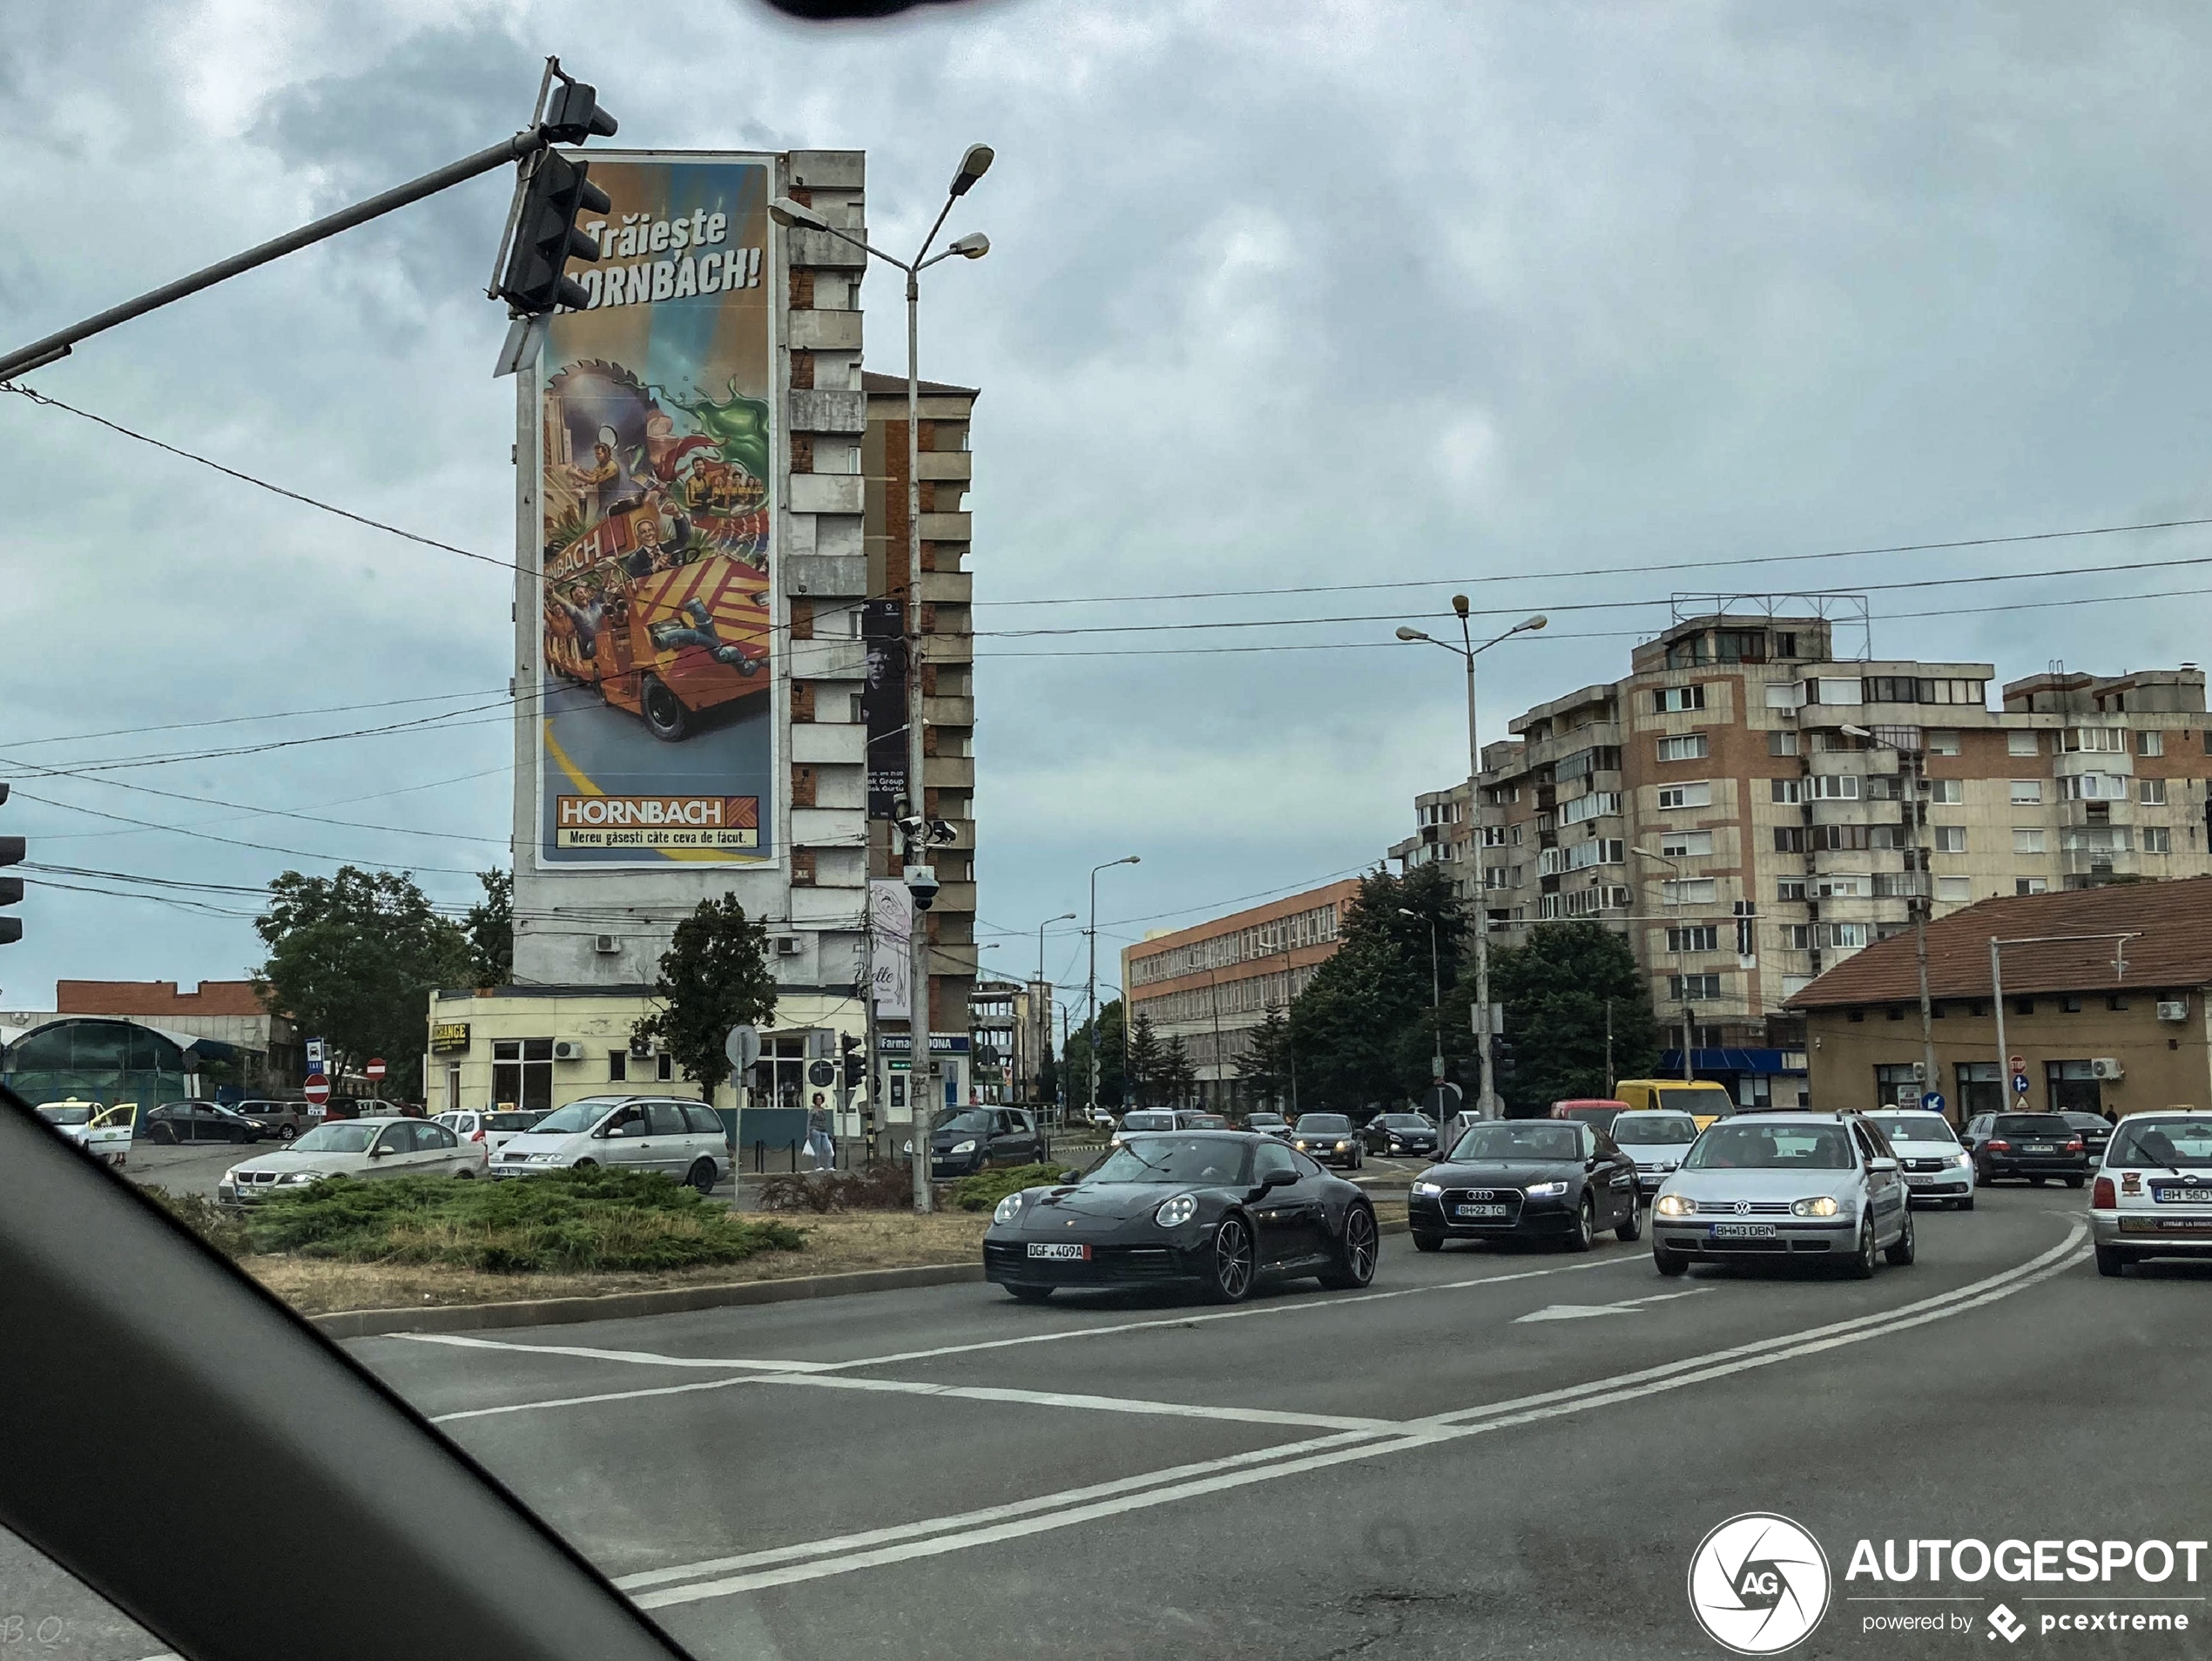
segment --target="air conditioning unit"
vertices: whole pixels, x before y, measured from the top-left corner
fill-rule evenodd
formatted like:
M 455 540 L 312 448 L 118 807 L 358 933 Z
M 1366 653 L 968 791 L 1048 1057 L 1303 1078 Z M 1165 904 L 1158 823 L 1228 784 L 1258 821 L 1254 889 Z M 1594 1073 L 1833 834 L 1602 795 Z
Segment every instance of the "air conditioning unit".
M 1925 1062 L 1916 1062 L 1912 1064 L 1912 1077 L 1916 1082 L 1925 1083 L 1926 1079 Z
M 801 955 L 801 941 L 795 936 L 779 936 L 775 938 L 774 944 L 775 954 L 779 956 L 791 956 Z
M 598 934 L 594 938 L 594 951 L 602 955 L 617 955 L 621 949 L 619 936 L 610 934 Z
M 2156 1016 L 2160 1021 L 2171 1022 L 2184 1022 L 2188 1019 L 2188 1007 L 2187 1000 L 2159 1001 L 2156 1005 Z
M 2100 1057 L 2090 1060 L 2091 1077 L 2101 1080 L 2119 1080 L 2124 1078 L 2124 1070 L 2120 1060 L 2113 1057 Z
M 570 1040 L 556 1040 L 552 1047 L 552 1058 L 556 1061 L 579 1061 L 584 1058 L 585 1048 L 581 1042 Z

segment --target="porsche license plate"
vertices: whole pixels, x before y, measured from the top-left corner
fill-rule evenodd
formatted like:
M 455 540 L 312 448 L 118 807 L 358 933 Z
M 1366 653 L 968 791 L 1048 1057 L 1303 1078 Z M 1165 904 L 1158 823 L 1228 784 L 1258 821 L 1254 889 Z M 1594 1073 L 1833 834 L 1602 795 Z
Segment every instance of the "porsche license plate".
M 1456 1204 L 1453 1209 L 1454 1217 L 1473 1219 L 1500 1219 L 1507 1217 L 1509 1209 L 1505 1204 L 1490 1203 L 1487 1204 Z
M 1031 1259 L 1076 1260 L 1089 1260 L 1090 1254 L 1089 1245 L 1078 1243 L 1029 1243 L 1027 1254 Z
M 1773 1238 L 1777 1232 L 1775 1225 L 1769 1223 L 1717 1223 L 1711 1225 L 1712 1237 L 1718 1239 L 1762 1239 Z

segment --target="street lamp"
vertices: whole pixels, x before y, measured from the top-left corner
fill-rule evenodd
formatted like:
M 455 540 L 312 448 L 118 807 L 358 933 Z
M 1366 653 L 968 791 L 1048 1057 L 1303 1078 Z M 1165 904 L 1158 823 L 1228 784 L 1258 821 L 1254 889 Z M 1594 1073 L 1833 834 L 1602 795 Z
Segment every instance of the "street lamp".
M 1438 1119 L 1440 1136 L 1444 1117 L 1441 1087 L 1445 1077 L 1445 1062 L 1441 1036 L 1440 1000 L 1440 976 L 1437 922 L 1433 916 L 1426 916 L 1408 908 L 1397 908 L 1398 915 L 1427 923 L 1432 942 L 1432 1002 L 1434 1050 L 1433 1059 L 1433 1079 L 1438 1089 Z
M 1675 896 L 1669 906 L 1676 920 L 1669 931 L 1673 937 L 1676 982 L 1683 994 L 1683 1039 L 1681 1054 L 1683 1082 L 1693 1083 L 1691 1010 L 1683 960 L 1684 929 L 1682 925 L 1680 909 L 1683 867 L 1679 860 L 1635 846 L 1631 850 L 1641 858 L 1667 865 L 1676 872 Z
M 1097 1104 L 1098 1064 L 1098 1031 L 1096 1024 L 1096 881 L 1099 872 L 1119 866 L 1140 864 L 1140 856 L 1133 854 L 1093 867 L 1089 880 L 1089 926 L 1087 931 L 1089 944 L 1086 1002 L 1089 1036 L 1088 1110 L 1095 1115 Z M 1129 1011 L 1125 998 L 1124 1018 L 1124 1049 L 1129 1021 Z
M 901 260 L 832 223 L 818 211 L 787 196 L 773 198 L 767 211 L 777 225 L 829 234 L 903 272 L 907 309 L 908 590 L 907 595 L 908 770 L 906 816 L 906 862 L 910 868 L 921 866 L 927 844 L 923 686 L 924 637 L 921 629 L 921 548 L 919 477 L 918 279 L 921 272 L 948 257 L 981 258 L 990 245 L 979 233 L 962 236 L 934 255 L 928 252 L 956 199 L 964 196 L 991 166 L 995 152 L 981 144 L 968 147 L 943 204 L 912 260 Z M 934 1023 L 926 928 L 918 915 L 910 942 L 912 977 L 910 1079 L 916 1084 L 925 1077 L 929 1035 Z M 933 1207 L 926 1151 L 914 1159 L 915 1211 L 927 1213 Z M 926 1142 L 926 1122 L 917 1134 Z
M 1058 922 L 1076 920 L 1077 914 L 1069 913 L 1045 920 L 1038 925 L 1038 956 L 1037 985 L 1049 988 L 1045 975 L 1045 957 L 1044 937 L 1047 928 Z M 1050 996 L 1048 989 L 1042 1013 L 1042 1038 L 1037 1077 L 1042 1079 L 1042 1057 L 1050 1048 Z
M 1918 866 L 1919 881 L 1906 899 L 1913 928 L 1919 1020 L 1923 1050 L 1923 1091 L 1939 1091 L 1941 1084 L 1932 1033 L 1932 1012 L 1928 976 L 1927 924 L 1932 904 L 1932 864 L 1919 831 L 1925 827 L 1925 761 L 1919 752 L 1880 737 L 1869 728 L 1846 724 L 1839 728 L 1844 734 L 1878 745 L 1898 754 L 1903 773 L 1912 780 L 1912 811 L 1914 826 L 1911 863 Z M 1962 1093 L 1958 1122 L 1964 1124 L 1966 1117 Z
M 1541 614 L 1534 615 L 1480 645 L 1473 643 L 1469 628 L 1470 602 L 1466 595 L 1454 595 L 1452 602 L 1462 631 L 1462 645 L 1454 647 L 1417 629 L 1400 625 L 1395 633 L 1401 642 L 1433 644 L 1462 657 L 1466 665 L 1469 764 L 1469 814 L 1476 856 L 1477 910 L 1475 945 L 1480 1074 L 1477 1111 L 1486 1119 L 1501 1117 L 1501 1105 L 1494 1088 L 1489 992 L 1488 914 L 1480 857 L 1480 779 L 1481 767 L 1477 719 L 1475 659 L 1480 653 L 1518 634 L 1543 630 L 1548 619 Z

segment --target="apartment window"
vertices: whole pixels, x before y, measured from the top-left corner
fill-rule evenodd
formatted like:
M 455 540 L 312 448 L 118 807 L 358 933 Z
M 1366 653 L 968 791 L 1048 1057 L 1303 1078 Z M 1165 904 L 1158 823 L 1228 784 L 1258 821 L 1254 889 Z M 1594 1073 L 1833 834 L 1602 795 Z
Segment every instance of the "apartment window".
M 520 1110 L 550 1112 L 552 1106 L 553 1040 L 550 1037 L 494 1042 L 492 1102 L 495 1106 L 510 1105 Z
M 2042 828 L 2017 827 L 2013 829 L 2013 847 L 2015 854 L 2027 855 L 2041 855 L 2047 851 L 2046 833 Z
M 2162 731 L 2147 729 L 2136 733 L 2137 752 L 2141 756 L 2161 756 L 2164 753 Z
M 629 1057 L 626 1050 L 609 1050 L 608 1055 L 608 1078 L 610 1083 L 626 1082 L 627 1077 L 627 1067 Z
M 1777 657 L 1786 658 L 1797 657 L 1797 636 L 1795 631 L 1777 631 L 1773 635 L 1774 651 Z
M 1785 923 L 1779 926 L 1780 944 L 1784 949 L 1805 950 L 1810 949 L 1811 938 L 1811 926 L 1807 924 Z
M 1507 828 L 1502 826 L 1487 826 L 1482 828 L 1482 846 L 1487 847 L 1503 847 L 1507 841 Z
M 1964 854 L 1966 850 L 1966 829 L 1962 827 L 1936 827 L 1934 830 L 1934 851 L 1946 854 Z
M 2061 830 L 2061 852 L 2125 853 L 2131 850 L 2131 836 L 2129 827 L 2123 826 L 2100 825 Z
M 1960 753 L 1959 735 L 1956 730 L 1931 730 L 1927 734 L 1927 749 L 1930 753 L 1946 756 L 1956 756 Z
M 1711 831 L 1672 831 L 1661 833 L 1658 850 L 1661 854 L 1670 856 L 1708 856 L 1713 853 L 1713 838 Z
M 1595 792 L 1560 804 L 1556 820 L 1561 827 L 1575 825 L 1600 816 L 1621 814 L 1621 794 L 1616 792 Z
M 2043 782 L 2039 780 L 2013 780 L 2009 785 L 2009 800 L 2015 805 L 2040 805 L 2043 800 Z
M 2015 730 L 2007 731 L 2007 753 L 2013 756 L 2035 755 L 2040 753 L 2037 733 L 2031 730 Z
M 1863 948 L 1869 943 L 1869 925 L 1863 922 L 1835 922 L 1817 924 L 1817 937 L 1824 949 L 1844 949 L 1849 950 Z
M 2115 727 L 2077 727 L 2066 730 L 2064 748 L 2068 752 L 2113 753 L 2123 752 L 2126 747 L 2126 730 Z
M 2015 893 L 2017 896 L 2024 896 L 2044 894 L 2047 891 L 2047 880 L 2041 877 L 2023 877 L 2015 879 Z
M 1800 753 L 1799 733 L 1795 731 L 1775 730 L 1769 733 L 1770 754 L 1775 756 L 1794 756 Z M 2208 753 L 2212 753 L 2212 733 L 2208 733 Z
M 1971 878 L 1963 875 L 1956 876 L 1939 876 L 1936 881 L 1936 899 L 1946 902 L 1963 902 L 1971 900 Z
M 1777 901 L 1787 902 L 1803 902 L 1806 897 L 1806 880 L 1802 877 L 1783 877 L 1777 880 Z
M 1770 800 L 1777 804 L 1797 804 L 1804 799 L 1804 780 L 1797 778 L 1775 778 L 1770 780 Z
M 1669 976 L 1669 998 L 1674 1003 L 1716 1002 L 1721 997 L 1721 976 L 1716 973 Z
M 1662 901 L 1669 905 L 1711 903 L 1716 900 L 1716 881 L 1710 878 L 1666 880 L 1662 884 Z
M 1667 949 L 1670 952 L 1711 952 L 1718 949 L 1717 925 L 1705 924 L 1683 927 L 1670 927 L 1666 930 Z
M 1770 683 L 1765 689 L 1765 706 L 1773 709 L 1796 709 L 1803 706 L 1805 700 L 1805 689 L 1802 682 Z
M 2127 799 L 2128 780 L 2123 775 L 2088 773 L 2067 777 L 2063 781 L 2065 797 L 2068 800 L 2110 801 Z
M 1706 708 L 1706 689 L 1702 684 L 1657 689 L 1654 693 L 1655 712 L 1662 713 L 1702 711 Z
M 1871 877 L 1862 874 L 1831 874 L 1813 879 L 1813 895 L 1817 898 L 1866 898 L 1871 893 Z
M 1712 788 L 1710 780 L 1659 787 L 1656 795 L 1656 807 L 1661 810 L 1710 807 L 1712 799 Z
M 1826 706 L 1855 706 L 1862 702 L 1862 681 L 1858 679 L 1818 679 L 1808 683 L 1810 701 Z
M 2142 852 L 2148 854 L 2169 854 L 2171 850 L 2170 830 L 2162 827 L 2144 827 L 2141 831 Z
M 1706 759 L 1710 753 L 1708 735 L 1702 733 L 1659 738 L 1656 744 L 1656 759 L 1661 763 Z
M 2143 805 L 2164 806 L 2168 802 L 2167 782 L 2164 779 L 2145 778 L 2137 780 L 2137 800 Z
M 1805 851 L 1805 832 L 1803 827 L 1777 827 L 1773 829 L 1775 852 L 1801 854 Z
M 1859 797 L 1861 782 L 1858 775 L 1847 774 L 1813 775 L 1804 781 L 1807 799 L 1817 800 L 1857 800 Z
M 1942 779 L 1926 781 L 1929 793 L 1928 800 L 1934 805 L 1963 805 L 1963 780 L 1953 779 Z
M 1717 658 L 1723 662 L 1764 663 L 1767 655 L 1766 638 L 1761 631 L 1721 630 L 1716 631 L 1715 638 Z
M 1522 844 L 1523 826 L 1517 822 L 1509 827 L 1509 840 L 1510 845 L 1517 847 Z

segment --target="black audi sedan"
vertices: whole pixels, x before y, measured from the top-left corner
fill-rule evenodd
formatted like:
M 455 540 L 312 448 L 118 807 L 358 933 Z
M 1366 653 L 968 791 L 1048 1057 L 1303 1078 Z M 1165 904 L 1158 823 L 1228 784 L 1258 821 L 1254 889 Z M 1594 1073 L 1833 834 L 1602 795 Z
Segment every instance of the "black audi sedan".
M 1218 1303 L 1239 1303 L 1262 1281 L 1314 1277 L 1332 1289 L 1358 1289 L 1372 1280 L 1379 1253 L 1379 1232 L 1372 1207 L 1361 1191 L 1269 1135 L 1224 1131 L 1143 1133 L 1128 1137 L 1086 1173 L 1008 1196 L 997 1207 L 983 1244 L 985 1278 L 1022 1301 L 1042 1301 L 1059 1288 L 1184 1286 Z
M 1411 1185 L 1407 1216 L 1415 1246 L 1425 1253 L 1440 1250 L 1446 1239 L 1548 1239 L 1587 1251 L 1598 1233 L 1610 1229 L 1622 1242 L 1639 1239 L 1641 1225 L 1636 1166 L 1609 1137 L 1585 1123 L 1554 1120 L 1504 1120 L 1474 1124 L 1461 1138 L 1446 1162 L 1424 1171 Z

